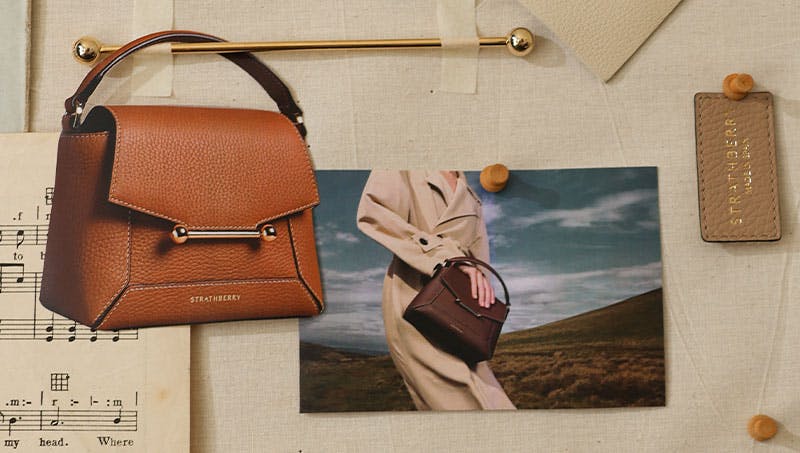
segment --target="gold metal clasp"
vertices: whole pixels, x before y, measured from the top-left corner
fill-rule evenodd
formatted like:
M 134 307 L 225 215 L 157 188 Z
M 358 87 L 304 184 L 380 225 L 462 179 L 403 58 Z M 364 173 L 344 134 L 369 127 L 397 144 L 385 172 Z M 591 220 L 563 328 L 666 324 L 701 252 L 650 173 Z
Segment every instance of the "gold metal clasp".
M 176 224 L 170 234 L 170 239 L 176 244 L 183 244 L 190 239 L 261 239 L 262 241 L 269 242 L 277 239 L 277 230 L 273 225 L 269 224 L 264 225 L 257 231 L 221 230 L 189 230 L 188 227 L 182 224 Z

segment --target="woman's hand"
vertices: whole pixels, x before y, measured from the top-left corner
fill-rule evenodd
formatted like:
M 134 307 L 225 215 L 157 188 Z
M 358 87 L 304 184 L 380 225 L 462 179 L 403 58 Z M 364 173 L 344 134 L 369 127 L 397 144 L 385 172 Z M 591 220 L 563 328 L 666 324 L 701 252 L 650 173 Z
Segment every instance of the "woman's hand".
M 463 266 L 458 266 L 460 270 L 469 276 L 470 280 L 472 297 L 478 299 L 479 304 L 481 307 L 488 308 L 495 303 L 495 294 L 490 282 L 482 272 L 477 267 L 471 266 Z

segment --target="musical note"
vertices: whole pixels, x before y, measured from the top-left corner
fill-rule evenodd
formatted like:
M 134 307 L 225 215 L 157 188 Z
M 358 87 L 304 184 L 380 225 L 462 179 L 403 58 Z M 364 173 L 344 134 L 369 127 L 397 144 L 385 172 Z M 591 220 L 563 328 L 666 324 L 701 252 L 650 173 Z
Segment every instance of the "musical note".
M 57 426 L 61 423 L 60 420 L 60 407 L 57 407 L 56 415 L 55 419 L 51 419 L 50 422 L 50 426 Z
M 25 239 L 25 230 L 21 229 L 17 231 L 16 236 L 16 249 L 20 249 L 18 248 L 24 243 Z
M 119 331 L 120 330 L 115 330 L 113 331 L 115 335 L 112 337 L 112 341 L 114 342 L 118 342 L 120 338 Z
M 70 326 L 68 330 L 71 334 L 68 338 L 68 341 L 71 342 L 75 341 L 76 337 L 75 333 L 77 328 L 77 322 L 74 322 L 72 326 Z
M 89 338 L 90 342 L 96 342 L 98 337 L 97 334 L 97 330 L 93 328 L 89 330 L 92 334 L 93 335 Z
M 117 425 L 121 422 L 122 418 L 122 409 L 120 408 L 118 415 L 113 421 L 114 424 Z
M 17 423 L 18 419 L 15 417 L 10 417 L 8 423 L 8 433 L 10 437 L 12 430 L 12 426 Z
M 50 325 L 45 328 L 45 331 L 49 334 L 46 338 L 47 343 L 48 342 L 52 342 L 54 338 L 54 334 L 55 320 L 54 314 L 52 315 L 51 316 Z

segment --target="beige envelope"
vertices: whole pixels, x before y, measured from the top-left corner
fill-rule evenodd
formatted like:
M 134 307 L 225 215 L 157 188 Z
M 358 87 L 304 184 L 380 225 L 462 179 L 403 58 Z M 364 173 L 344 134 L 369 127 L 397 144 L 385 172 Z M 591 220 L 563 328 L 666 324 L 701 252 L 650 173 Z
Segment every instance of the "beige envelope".
M 644 42 L 678 4 L 681 0 L 520 0 L 520 3 L 529 8 L 535 16 L 551 30 L 566 44 L 571 47 L 580 60 L 585 64 L 599 77 L 605 81 L 609 80 Z

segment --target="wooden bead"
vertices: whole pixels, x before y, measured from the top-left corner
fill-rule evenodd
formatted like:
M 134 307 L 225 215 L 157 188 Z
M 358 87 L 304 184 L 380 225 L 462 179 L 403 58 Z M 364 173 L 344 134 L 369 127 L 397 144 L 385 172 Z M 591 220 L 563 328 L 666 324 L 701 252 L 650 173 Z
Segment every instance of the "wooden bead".
M 725 96 L 732 100 L 739 100 L 745 97 L 749 91 L 753 88 L 754 82 L 753 78 L 749 74 L 741 73 L 742 74 L 734 73 L 725 77 L 722 89 Z
M 507 167 L 501 164 L 495 164 L 486 167 L 481 171 L 480 178 L 481 185 L 487 192 L 497 192 L 505 188 L 509 177 L 509 171 Z
M 748 432 L 752 438 L 758 441 L 764 441 L 774 437 L 778 429 L 776 421 L 767 415 L 760 414 L 752 417 L 748 423 Z

